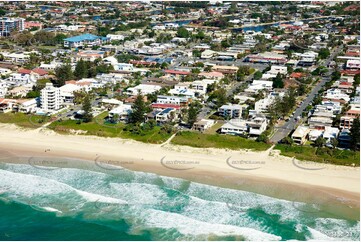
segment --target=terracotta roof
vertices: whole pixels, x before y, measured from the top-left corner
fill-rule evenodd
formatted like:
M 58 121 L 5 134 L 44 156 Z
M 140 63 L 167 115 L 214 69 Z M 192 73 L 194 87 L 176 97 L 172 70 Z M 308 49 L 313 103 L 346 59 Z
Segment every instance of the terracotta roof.
M 185 71 L 173 70 L 165 70 L 165 73 L 179 75 L 187 75 L 192 73 L 190 72 Z
M 171 108 L 180 109 L 180 105 L 172 104 L 163 104 L 153 103 L 152 106 L 152 108 L 160 108 L 164 109 L 167 108 Z
M 345 56 L 352 56 L 356 57 L 360 56 L 360 53 L 358 52 L 354 52 L 348 51 L 350 52 L 346 52 Z
M 18 73 L 23 74 L 29 74 L 33 71 L 26 69 L 20 69 L 19 68 Z
M 39 68 L 36 68 L 32 70 L 34 72 L 40 75 L 41 76 L 49 74 L 48 73 L 48 72 L 44 70 Z
M 300 78 L 304 76 L 305 75 L 301 72 L 294 72 L 289 76 L 292 78 Z
M 199 73 L 200 76 L 211 77 L 222 77 L 224 76 L 223 73 L 214 71 L 210 72 L 203 72 Z
M 342 69 L 341 74 L 352 75 L 360 74 L 360 70 L 343 70 Z

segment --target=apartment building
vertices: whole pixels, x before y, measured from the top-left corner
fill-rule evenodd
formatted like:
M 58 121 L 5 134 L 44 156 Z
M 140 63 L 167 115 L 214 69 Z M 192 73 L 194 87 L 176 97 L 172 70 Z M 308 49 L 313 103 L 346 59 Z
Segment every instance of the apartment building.
M 218 111 L 220 116 L 221 116 L 233 119 L 236 118 L 240 118 L 242 114 L 242 106 L 237 104 L 227 104 L 222 106 L 218 109 Z
M 0 36 L 9 36 L 12 31 L 23 31 L 25 28 L 25 19 L 21 18 L 14 18 L 2 17 L 4 18 L 0 18 Z
M 60 93 L 60 88 L 54 87 L 52 83 L 47 83 L 45 88 L 41 90 L 41 107 L 44 111 L 51 112 L 59 110 L 61 106 L 62 102 L 62 101 Z

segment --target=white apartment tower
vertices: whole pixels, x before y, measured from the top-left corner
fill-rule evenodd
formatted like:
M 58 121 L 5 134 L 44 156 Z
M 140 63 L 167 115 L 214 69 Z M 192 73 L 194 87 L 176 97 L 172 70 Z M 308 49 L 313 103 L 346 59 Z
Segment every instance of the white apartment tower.
M 52 83 L 46 83 L 46 87 L 45 88 L 41 90 L 41 108 L 45 110 L 46 111 L 55 111 L 60 109 L 60 105 L 62 104 L 62 100 L 60 94 L 60 89 L 56 87 L 54 87 Z

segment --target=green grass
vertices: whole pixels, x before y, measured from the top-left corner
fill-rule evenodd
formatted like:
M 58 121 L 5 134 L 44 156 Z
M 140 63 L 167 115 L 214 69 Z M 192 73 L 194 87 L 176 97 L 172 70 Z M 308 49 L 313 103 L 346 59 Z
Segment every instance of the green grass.
M 179 133 L 172 139 L 171 143 L 178 145 L 184 145 L 201 148 L 227 148 L 235 150 L 240 149 L 250 149 L 258 151 L 262 151 L 266 150 L 271 147 L 271 145 L 244 138 L 237 136 L 228 135 L 212 134 L 205 134 L 194 132 L 184 131 Z
M 203 132 L 206 134 L 216 134 L 216 131 L 222 127 L 223 124 L 224 126 L 224 123 L 222 122 L 217 122 L 217 123 L 213 125 L 213 126 Z
M 49 121 L 50 117 L 33 115 L 23 114 L 25 113 L 0 113 L 0 123 L 10 123 L 15 124 L 21 127 L 30 128 L 38 128 L 45 124 L 45 123 Z
M 76 120 L 55 121 L 47 127 L 53 130 L 60 133 L 65 134 L 70 134 L 72 130 L 77 130 L 86 131 L 85 135 L 93 135 L 103 137 L 115 137 L 127 139 L 131 139 L 147 143 L 155 143 L 157 144 L 162 143 L 168 139 L 172 135 L 165 132 L 161 131 L 161 127 L 156 126 L 151 130 L 144 131 L 139 134 L 136 134 L 129 131 L 124 130 L 126 124 L 122 123 L 114 124 L 104 123 L 103 119 L 107 116 L 106 111 L 94 118 L 92 122 L 85 123 L 83 122 L 79 124 Z
M 325 147 L 321 148 L 317 148 L 310 146 L 292 146 L 286 145 L 278 144 L 274 147 L 282 152 L 280 153 L 285 156 L 294 157 L 299 160 L 304 160 L 317 162 L 334 164 L 338 165 L 359 166 L 360 164 L 360 152 L 358 152 L 347 150 L 332 149 Z

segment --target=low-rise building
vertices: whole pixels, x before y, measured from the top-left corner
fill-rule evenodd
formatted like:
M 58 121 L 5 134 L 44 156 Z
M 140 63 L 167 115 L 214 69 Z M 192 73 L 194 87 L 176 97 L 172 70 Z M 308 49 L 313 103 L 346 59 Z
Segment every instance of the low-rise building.
M 110 38 L 97 36 L 92 34 L 87 33 L 82 35 L 71 37 L 64 39 L 64 47 L 70 48 L 74 48 L 81 47 L 81 48 L 86 47 L 99 46 L 110 41 Z
M 214 120 L 206 119 L 201 119 L 201 120 L 194 123 L 192 128 L 193 130 L 197 130 L 201 132 L 203 132 L 211 127 L 215 124 L 215 121 Z
M 154 119 L 158 122 L 156 123 L 162 124 L 167 122 L 171 122 L 175 120 L 176 116 L 176 109 L 172 108 L 167 108 L 156 114 L 156 118 Z
M 307 141 L 307 136 L 310 131 L 308 127 L 304 126 L 298 126 L 296 130 L 293 133 L 291 137 L 294 142 L 294 143 L 302 145 Z
M 222 105 L 218 110 L 219 115 L 223 117 L 232 119 L 239 118 L 242 116 L 242 106 L 237 104 L 225 104 L 227 105 Z
M 162 87 L 159 85 L 154 85 L 140 84 L 134 87 L 131 87 L 126 90 L 126 94 L 129 95 L 138 95 L 139 93 L 143 95 L 145 95 L 153 93 L 160 90 Z
M 132 106 L 129 104 L 125 104 L 119 101 L 117 106 L 109 111 L 108 115 L 108 119 L 114 122 L 119 122 L 119 121 L 127 123 L 128 122 L 129 122 L 130 115 L 132 112 Z

